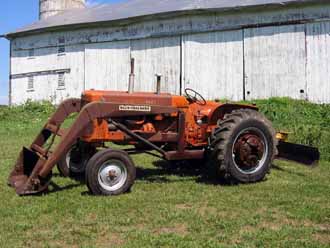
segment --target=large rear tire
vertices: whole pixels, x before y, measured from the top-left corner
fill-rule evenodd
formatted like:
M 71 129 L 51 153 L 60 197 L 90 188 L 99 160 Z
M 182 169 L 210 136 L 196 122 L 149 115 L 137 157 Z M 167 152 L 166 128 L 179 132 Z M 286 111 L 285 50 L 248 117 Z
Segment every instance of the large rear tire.
M 240 109 L 226 115 L 223 120 L 219 120 L 218 126 L 214 131 L 211 138 L 211 150 L 209 160 L 210 167 L 216 171 L 219 176 L 237 181 L 243 183 L 253 183 L 263 180 L 270 169 L 275 156 L 277 153 L 277 146 L 276 133 L 270 121 L 263 115 L 257 111 L 246 109 Z
M 97 195 L 104 195 L 108 196 L 113 195 L 119 195 L 125 193 L 130 190 L 130 189 L 134 183 L 136 176 L 136 169 L 134 164 L 132 160 L 126 152 L 120 150 L 106 149 L 95 154 L 89 161 L 87 165 L 86 172 L 86 182 L 89 189 L 92 194 Z

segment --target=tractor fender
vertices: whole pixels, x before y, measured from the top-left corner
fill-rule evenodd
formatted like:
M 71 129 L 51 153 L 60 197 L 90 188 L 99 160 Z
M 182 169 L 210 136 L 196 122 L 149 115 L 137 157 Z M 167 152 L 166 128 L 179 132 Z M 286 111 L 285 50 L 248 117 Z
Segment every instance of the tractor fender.
M 239 104 L 226 103 L 220 105 L 212 111 L 211 112 L 209 116 L 209 125 L 215 125 L 219 119 L 223 119 L 226 114 L 230 113 L 235 110 L 240 109 L 249 109 L 258 111 L 259 109 L 255 105 Z

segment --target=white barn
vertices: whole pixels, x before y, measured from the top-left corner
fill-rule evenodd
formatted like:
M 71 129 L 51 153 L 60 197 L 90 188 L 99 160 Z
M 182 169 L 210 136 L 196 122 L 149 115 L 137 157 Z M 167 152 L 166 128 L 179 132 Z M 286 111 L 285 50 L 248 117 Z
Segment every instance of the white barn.
M 181 95 L 185 87 L 193 88 L 209 99 L 222 98 L 233 100 L 267 98 L 277 96 L 286 96 L 298 99 L 305 99 L 319 103 L 330 103 L 330 1 L 308 0 L 177 0 L 130 0 L 124 3 L 83 7 L 83 0 L 40 0 L 40 21 L 5 35 L 10 41 L 10 87 L 9 98 L 11 104 L 20 104 L 29 99 L 36 100 L 49 99 L 56 103 L 68 97 L 79 97 L 82 91 L 88 89 L 127 90 L 131 57 L 136 61 L 136 91 L 154 91 L 156 86 L 154 74 L 163 74 L 162 91 Z

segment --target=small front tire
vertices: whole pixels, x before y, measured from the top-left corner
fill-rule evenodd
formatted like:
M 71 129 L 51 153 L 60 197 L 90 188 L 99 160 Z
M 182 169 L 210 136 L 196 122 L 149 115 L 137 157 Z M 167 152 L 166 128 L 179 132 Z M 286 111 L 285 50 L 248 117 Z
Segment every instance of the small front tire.
M 93 195 L 103 195 L 107 196 L 114 195 L 119 195 L 128 192 L 133 185 L 136 177 L 136 169 L 134 163 L 127 153 L 121 150 L 105 149 L 95 154 L 89 161 L 87 165 L 86 172 L 86 182 L 88 187 L 90 191 Z

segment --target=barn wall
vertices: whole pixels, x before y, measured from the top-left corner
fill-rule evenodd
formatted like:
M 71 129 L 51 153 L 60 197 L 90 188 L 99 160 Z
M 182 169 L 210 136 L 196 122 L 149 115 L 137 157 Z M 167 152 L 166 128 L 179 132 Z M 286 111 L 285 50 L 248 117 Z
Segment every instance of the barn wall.
M 92 44 L 86 45 L 85 50 L 85 78 L 86 82 L 85 89 L 108 90 L 127 90 L 128 86 L 128 76 L 130 72 L 130 41 L 119 41 L 117 42 L 112 42 L 96 44 Z
M 65 47 L 66 51 L 62 54 L 58 54 L 58 48 L 48 48 L 34 49 L 34 55 L 29 58 L 29 51 L 12 51 L 11 65 L 12 97 L 12 103 L 17 104 L 23 103 L 29 99 L 37 100 L 50 99 L 56 104 L 69 97 L 79 97 L 84 88 L 84 45 L 74 45 Z M 58 87 L 58 73 L 65 72 L 65 87 Z M 28 90 L 27 88 L 29 76 L 33 76 L 34 86 L 34 90 Z
M 306 86 L 306 62 L 305 33 L 305 25 L 290 25 L 288 26 L 282 26 L 248 29 L 244 30 L 245 85 L 245 95 L 247 100 L 256 99 L 263 99 L 271 97 L 291 97 L 296 99 L 305 98 Z
M 187 35 L 183 37 L 183 88 L 191 88 L 196 90 L 208 99 L 225 98 L 233 100 L 241 100 L 243 96 L 243 34 L 242 29 L 238 31 L 233 31 L 206 33 L 200 34 Z
M 325 5 L 308 7 L 279 9 L 271 8 L 267 11 L 262 11 L 248 12 L 244 13 L 240 12 L 216 13 L 217 12 L 190 16 L 176 17 L 161 20 L 135 21 L 129 25 L 126 23 L 108 27 L 84 29 L 78 29 L 70 31 L 45 33 L 17 38 L 12 42 L 13 48 L 15 50 L 46 47 L 56 47 L 61 39 L 65 39 L 66 45 L 96 43 L 123 40 L 139 39 L 146 38 L 168 36 L 174 36 L 194 33 L 240 29 L 254 26 L 259 27 L 263 25 L 276 25 L 290 22 L 293 23 L 303 21 L 303 22 L 330 18 L 330 4 Z
M 306 62 L 307 68 L 307 74 L 306 78 L 307 82 L 307 92 L 309 100 L 318 103 L 330 103 L 330 35 L 330 22 L 322 22 L 320 23 L 306 24 L 306 50 L 307 58 Z
M 172 37 L 155 38 L 131 41 L 131 57 L 135 59 L 136 66 L 135 67 L 135 91 L 156 92 L 156 80 L 155 73 L 162 76 L 161 88 L 162 92 L 166 92 L 176 94 L 180 94 L 181 57 L 180 54 L 181 40 L 180 36 L 176 36 Z
M 19 38 L 12 41 L 12 56 L 11 60 L 12 70 L 12 103 L 17 104 L 29 100 L 51 99 L 57 103 L 64 98 L 79 96 L 83 89 L 127 90 L 131 57 L 136 59 L 136 79 L 135 90 L 148 91 L 155 91 L 155 74 L 163 74 L 162 91 L 180 94 L 186 86 L 200 91 L 207 99 L 223 98 L 234 100 L 264 98 L 275 96 L 288 96 L 299 99 L 308 99 L 315 102 L 330 103 L 329 86 L 326 80 L 330 69 L 328 61 L 330 24 L 327 20 L 330 16 L 330 7 L 326 5 L 321 7 L 313 7 L 256 13 L 213 15 L 175 18 L 159 21 L 151 21 L 118 27 L 79 30 L 70 32 L 57 32 Z M 294 22 L 303 18 L 322 19 L 326 20 L 303 24 L 277 25 L 262 27 L 253 27 L 254 23 Z M 64 90 L 58 88 L 58 73 L 65 71 L 67 85 Z M 35 73 L 35 91 L 27 90 L 28 75 Z M 58 46 L 64 42 L 66 49 L 65 55 L 58 55 Z M 33 47 L 35 55 L 32 59 L 27 55 Z

